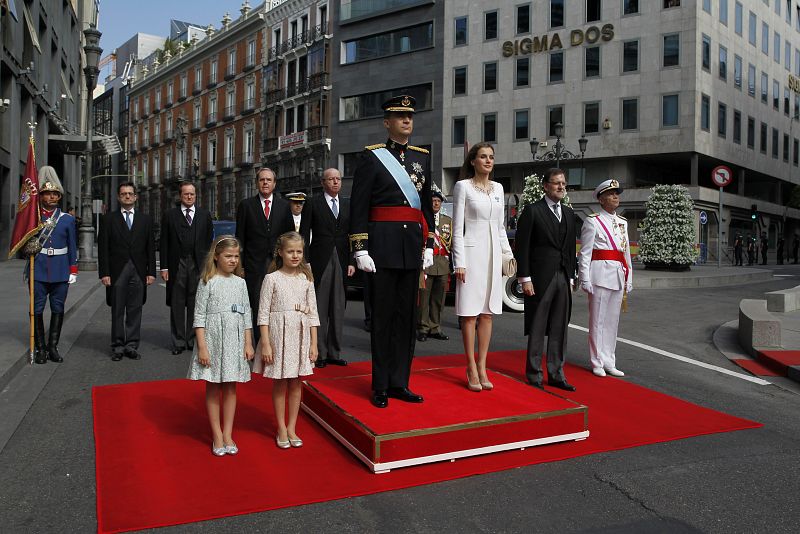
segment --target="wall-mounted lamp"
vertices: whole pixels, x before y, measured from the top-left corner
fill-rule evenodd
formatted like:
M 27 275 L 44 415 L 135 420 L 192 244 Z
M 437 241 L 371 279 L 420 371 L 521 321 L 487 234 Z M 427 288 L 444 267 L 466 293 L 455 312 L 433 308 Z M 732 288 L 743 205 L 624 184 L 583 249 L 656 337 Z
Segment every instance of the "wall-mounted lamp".
M 607 130 L 611 128 L 612 127 L 612 123 L 610 119 L 609 118 L 605 118 L 602 124 L 603 129 Z
M 1 100 L 0 98 L 0 113 L 1 113 L 5 112 L 10 105 L 10 99 L 6 98 L 2 98 Z

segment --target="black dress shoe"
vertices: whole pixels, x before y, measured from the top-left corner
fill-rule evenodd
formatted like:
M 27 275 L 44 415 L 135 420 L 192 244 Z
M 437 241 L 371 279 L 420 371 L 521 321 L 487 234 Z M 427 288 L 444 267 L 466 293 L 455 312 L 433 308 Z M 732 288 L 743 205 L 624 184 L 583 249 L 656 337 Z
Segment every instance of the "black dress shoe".
M 428 335 L 425 333 L 419 333 L 417 336 L 417 341 L 422 342 L 423 342 L 427 341 Z
M 111 356 L 112 361 L 119 361 L 122 359 L 123 355 L 123 353 L 119 352 L 113 352 Z
M 428 337 L 439 340 L 445 341 L 449 340 L 449 336 L 445 335 L 444 333 L 438 332 L 436 333 L 429 333 Z
M 548 384 L 549 386 L 561 389 L 568 391 L 575 391 L 576 389 L 575 387 L 565 381 L 548 380 Z
M 327 364 L 339 366 L 347 366 L 347 361 L 343 359 L 339 358 L 327 358 L 325 361 Z
M 371 397 L 371 402 L 375 407 L 380 408 L 386 408 L 388 405 L 388 397 L 386 391 L 374 391 Z
M 328 363 L 324 360 L 317 360 L 315 363 L 315 367 L 320 368 L 325 368 L 327 364 Z
M 416 403 L 420 403 L 424 400 L 422 396 L 414 393 L 407 388 L 390 388 L 388 391 L 388 397 L 394 398 L 405 402 Z
M 171 350 L 171 354 L 174 355 L 178 355 L 182 353 L 186 349 L 182 348 L 174 348 Z
M 541 382 L 530 382 L 529 385 L 536 388 L 543 390 L 544 388 Z
M 136 349 L 130 348 L 126 348 L 124 354 L 129 358 L 135 360 L 140 360 L 141 356 Z

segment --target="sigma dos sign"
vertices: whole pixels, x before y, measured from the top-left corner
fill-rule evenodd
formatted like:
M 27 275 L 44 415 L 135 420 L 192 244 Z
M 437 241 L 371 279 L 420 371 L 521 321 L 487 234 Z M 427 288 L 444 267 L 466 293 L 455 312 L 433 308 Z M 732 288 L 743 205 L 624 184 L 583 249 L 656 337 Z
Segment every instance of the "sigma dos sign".
M 504 42 L 502 46 L 502 57 L 509 57 L 517 55 L 526 55 L 534 53 L 545 52 L 565 48 L 560 33 L 555 33 Z M 585 29 L 576 29 L 569 32 L 568 44 L 572 47 L 579 46 L 583 44 L 591 45 L 600 42 L 608 42 L 614 38 L 614 28 L 612 24 L 606 24 L 601 27 L 591 26 Z
M 716 166 L 712 171 L 712 181 L 716 186 L 721 188 L 726 186 L 730 184 L 732 180 L 732 172 L 730 168 L 726 166 Z

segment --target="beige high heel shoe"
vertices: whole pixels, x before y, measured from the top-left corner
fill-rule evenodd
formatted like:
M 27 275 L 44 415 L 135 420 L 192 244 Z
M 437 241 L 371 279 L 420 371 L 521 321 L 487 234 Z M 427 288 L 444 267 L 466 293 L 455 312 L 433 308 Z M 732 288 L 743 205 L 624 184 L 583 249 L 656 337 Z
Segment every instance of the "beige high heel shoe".
M 469 369 L 466 370 L 467 380 L 467 386 L 469 390 L 474 392 L 478 392 L 482 391 L 483 388 L 480 382 L 476 383 L 474 383 L 470 380 L 470 376 Z

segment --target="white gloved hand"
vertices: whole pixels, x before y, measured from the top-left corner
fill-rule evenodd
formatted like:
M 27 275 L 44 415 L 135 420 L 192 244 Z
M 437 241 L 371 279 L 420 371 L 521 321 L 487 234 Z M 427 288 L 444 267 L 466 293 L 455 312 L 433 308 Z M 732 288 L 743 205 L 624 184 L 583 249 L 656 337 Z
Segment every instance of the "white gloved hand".
M 68 284 L 74 284 L 77 280 L 77 274 L 70 274 L 69 277 Z
M 633 289 L 632 283 L 627 283 L 626 286 L 626 291 L 627 293 L 631 293 Z
M 424 251 L 422 261 L 422 266 L 423 270 L 428 268 L 433 265 L 433 248 L 426 248 Z
M 376 272 L 375 264 L 372 258 L 367 254 L 363 254 L 356 257 L 356 262 L 359 269 L 369 273 L 373 273 Z
M 593 285 L 588 281 L 582 281 L 581 284 L 581 289 L 588 294 L 593 294 Z

